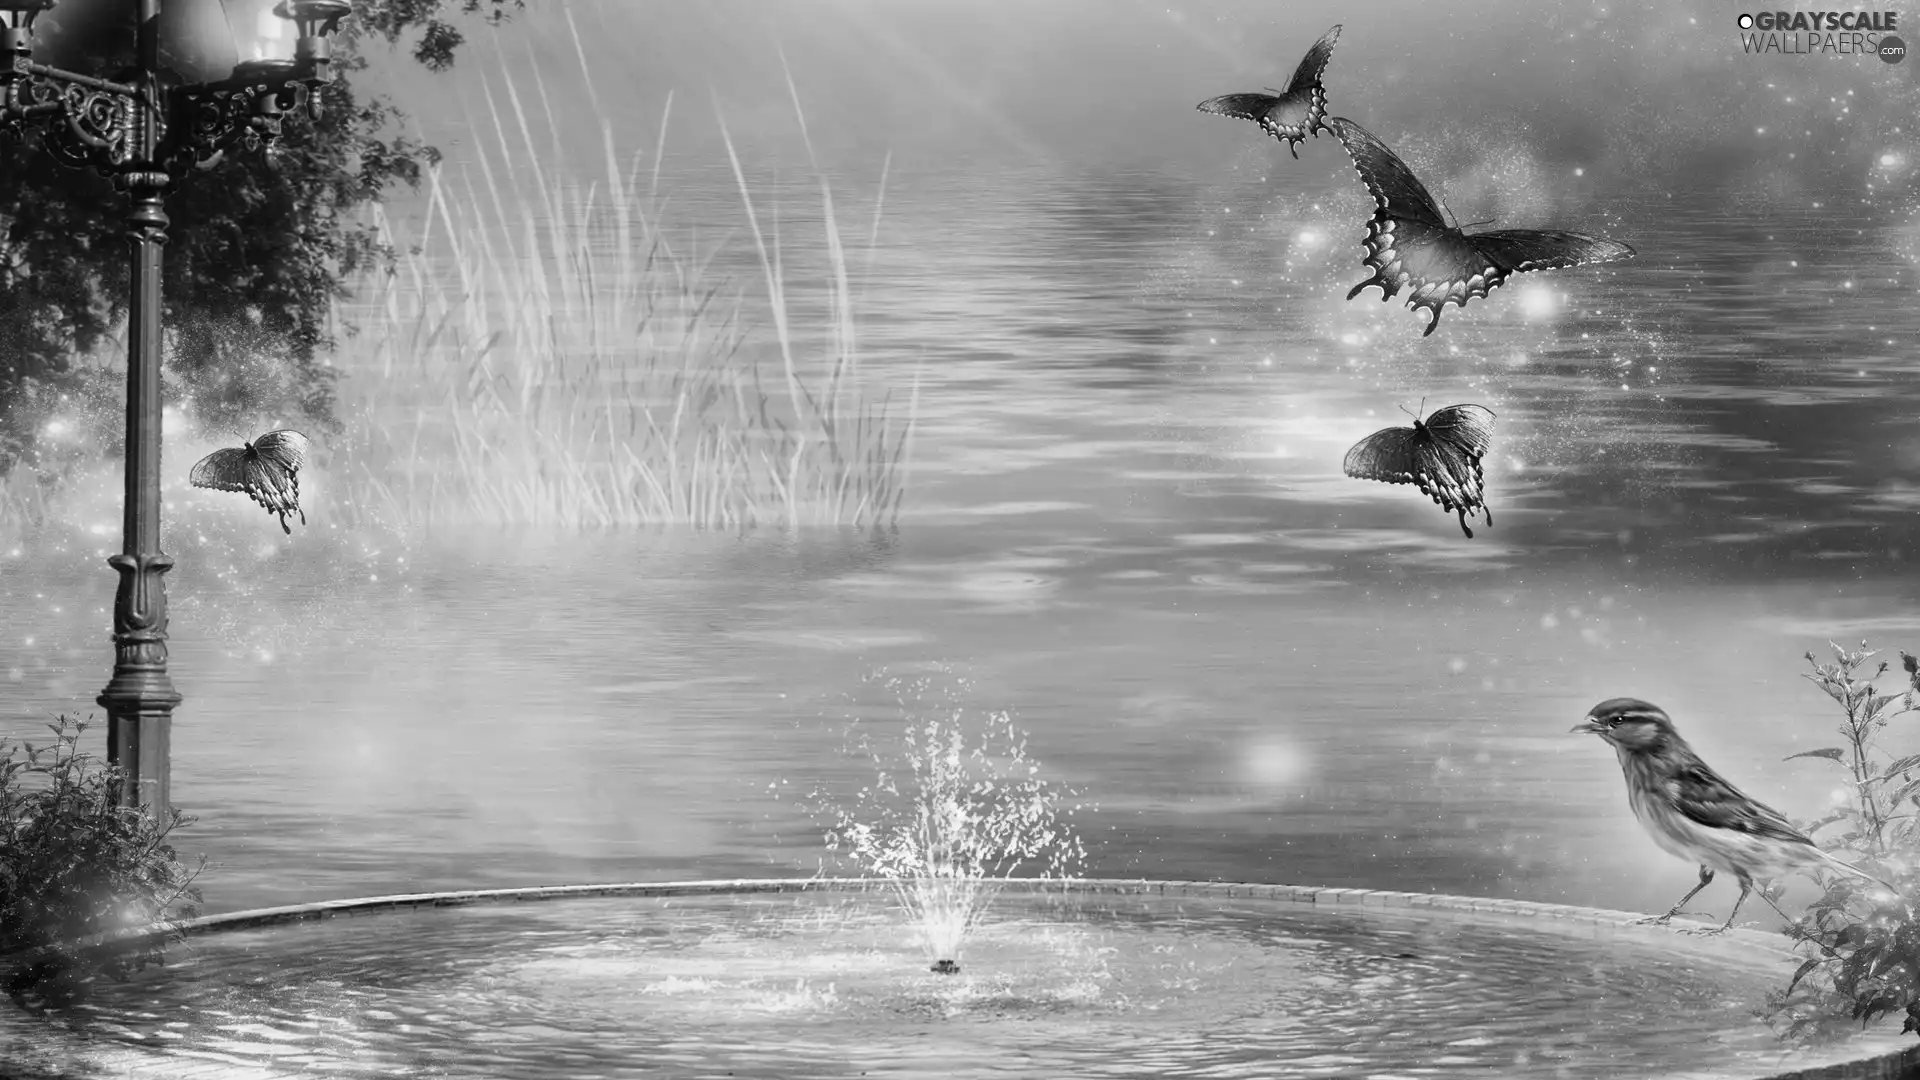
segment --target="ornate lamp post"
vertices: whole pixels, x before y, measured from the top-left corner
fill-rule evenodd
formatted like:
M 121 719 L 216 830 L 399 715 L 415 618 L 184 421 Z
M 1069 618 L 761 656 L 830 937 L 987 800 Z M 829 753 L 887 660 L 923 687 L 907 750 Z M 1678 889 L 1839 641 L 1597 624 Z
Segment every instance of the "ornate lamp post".
M 162 0 L 116 0 L 123 12 L 130 9 L 137 26 L 137 63 L 109 80 L 38 64 L 32 59 L 35 18 L 60 0 L 0 0 L 0 132 L 17 137 L 29 124 L 44 129 L 44 145 L 65 165 L 102 170 L 129 197 L 128 228 L 131 241 L 123 551 L 107 560 L 119 575 L 114 611 L 115 664 L 112 679 L 96 700 L 109 713 L 108 756 L 124 770 L 121 805 L 141 805 L 163 821 L 170 815 L 170 729 L 173 710 L 180 701 L 167 672 L 167 607 L 164 576 L 174 562 L 160 550 L 161 348 L 161 255 L 168 223 L 163 198 L 176 177 L 191 168 L 211 169 L 236 142 L 253 149 L 280 136 L 282 114 L 303 104 L 314 120 L 320 117 L 319 89 L 331 80 L 329 37 L 352 8 L 348 0 L 280 0 L 273 13 L 296 24 L 298 35 L 295 59 L 260 59 L 239 63 L 223 81 L 189 84 L 161 61 Z

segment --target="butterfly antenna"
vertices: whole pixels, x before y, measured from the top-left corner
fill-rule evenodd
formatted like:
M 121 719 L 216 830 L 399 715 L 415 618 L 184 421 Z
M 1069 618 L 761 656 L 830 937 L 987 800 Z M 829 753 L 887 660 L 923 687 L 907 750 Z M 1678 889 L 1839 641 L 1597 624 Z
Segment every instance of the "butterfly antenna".
M 1439 198 L 1448 216 L 1454 223 L 1454 227 L 1456 230 L 1460 228 L 1457 219 L 1446 202 L 1443 196 Z
M 1495 223 L 1496 219 L 1485 219 L 1487 220 L 1473 222 L 1461 227 L 1462 229 L 1475 227 L 1481 225 L 1487 225 Z

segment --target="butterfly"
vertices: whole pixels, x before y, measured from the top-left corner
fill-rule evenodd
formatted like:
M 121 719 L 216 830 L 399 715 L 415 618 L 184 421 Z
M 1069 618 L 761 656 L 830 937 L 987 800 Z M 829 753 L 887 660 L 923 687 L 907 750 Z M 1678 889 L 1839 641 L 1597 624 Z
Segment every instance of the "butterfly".
M 1433 198 L 1393 150 L 1351 120 L 1335 117 L 1328 128 L 1341 140 L 1377 204 L 1366 234 L 1364 263 L 1374 275 L 1351 289 L 1346 299 L 1351 300 L 1368 286 L 1380 286 L 1383 301 L 1409 286 L 1408 307 L 1431 311 L 1432 318 L 1423 335 L 1432 335 L 1446 303 L 1464 306 L 1470 298 L 1485 297 L 1513 274 L 1623 259 L 1637 254 L 1631 245 L 1563 230 L 1504 229 L 1471 234 L 1447 225 Z
M 1331 130 L 1326 123 L 1326 93 L 1321 79 L 1343 26 L 1335 25 L 1310 48 L 1299 65 L 1286 91 L 1272 94 L 1250 93 L 1227 94 L 1203 101 L 1196 108 L 1204 112 L 1253 120 L 1277 140 L 1287 144 L 1294 157 L 1298 159 L 1297 146 L 1319 130 Z
M 269 512 L 278 515 L 284 532 L 292 533 L 285 516 L 289 513 L 299 513 L 302 524 L 306 524 L 304 512 L 298 505 L 298 473 L 306 462 L 310 443 L 307 437 L 294 429 L 269 431 L 240 448 L 222 448 L 201 459 L 191 470 L 189 480 L 193 486 L 218 490 L 243 492 Z
M 1478 404 L 1461 404 L 1436 410 L 1423 422 L 1415 413 L 1413 428 L 1389 427 L 1373 433 L 1350 448 L 1343 462 L 1343 470 L 1348 476 L 1396 484 L 1413 483 L 1445 511 L 1455 512 L 1468 539 L 1474 535 L 1466 522 L 1467 513 L 1477 509 L 1485 515 L 1486 524 L 1491 525 L 1491 515 L 1484 502 L 1485 492 L 1481 462 L 1491 445 L 1491 424 L 1496 414 Z

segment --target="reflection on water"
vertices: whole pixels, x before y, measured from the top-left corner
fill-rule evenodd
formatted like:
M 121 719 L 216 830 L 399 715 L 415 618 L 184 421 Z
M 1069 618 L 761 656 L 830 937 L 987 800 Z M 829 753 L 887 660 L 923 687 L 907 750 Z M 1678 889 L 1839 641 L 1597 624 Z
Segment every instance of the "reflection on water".
M 1827 729 L 1821 698 L 1796 678 L 1796 657 L 1828 636 L 1913 648 L 1919 624 L 1904 573 L 1920 457 L 1912 377 L 1920 331 L 1912 255 L 1867 206 L 1740 218 L 1696 202 L 1582 208 L 1579 218 L 1640 248 L 1635 261 L 1517 282 L 1420 339 L 1421 320 L 1395 305 L 1340 300 L 1355 279 L 1364 199 L 1342 161 L 1314 159 L 1282 182 L 1251 171 L 1205 184 L 1177 176 L 1011 177 L 990 190 L 911 176 L 894 187 L 865 294 L 868 365 L 924 381 L 913 490 L 897 537 L 456 537 L 388 547 L 329 531 L 319 469 L 305 531 L 284 539 L 231 496 L 169 491 L 174 678 L 186 696 L 174 733 L 175 798 L 203 820 L 179 840 L 221 864 L 205 880 L 211 910 L 413 889 L 812 870 L 820 838 L 768 785 L 856 784 L 865 778 L 837 751 L 844 718 L 884 713 L 859 690 L 867 673 L 948 662 L 1033 734 L 1032 754 L 1101 807 L 1085 824 L 1090 873 L 1426 888 L 1649 909 L 1672 902 L 1694 871 L 1653 851 L 1629 819 L 1612 758 L 1564 732 L 1595 701 L 1627 693 L 1660 702 L 1715 764 L 1788 813 L 1809 815 L 1829 798 L 1817 763 L 1781 761 Z M 55 709 L 89 710 L 110 664 L 105 629 L 113 579 L 94 550 L 46 546 L 0 556 L 0 671 L 11 691 L 0 728 L 28 734 Z M 1472 399 L 1499 413 L 1487 481 L 1496 524 L 1471 541 L 1416 492 L 1341 477 L 1344 448 L 1425 398 L 1428 408 Z M 688 200 L 689 213 L 730 214 L 721 191 Z M 808 280 L 798 239 L 789 277 Z
M 883 893 L 862 897 L 609 899 L 439 910 L 349 918 L 192 939 L 169 966 L 106 989 L 77 1023 L 117 1042 L 168 1047 L 221 1063 L 372 1075 L 412 1070 L 507 1078 L 551 1075 L 557 1061 L 579 1077 L 654 1075 L 663 1068 L 704 1076 L 1002 1076 L 1015 1069 L 1055 1076 L 1123 1074 L 1289 1077 L 1384 1075 L 1623 1078 L 1661 1073 L 1743 1075 L 1785 1065 L 1783 1050 L 1754 1013 L 1781 971 L 1744 953 L 1678 949 L 1669 937 L 1527 919 L 1329 911 L 1325 906 L 1202 899 L 1004 897 L 977 937 L 962 975 L 931 975 Z

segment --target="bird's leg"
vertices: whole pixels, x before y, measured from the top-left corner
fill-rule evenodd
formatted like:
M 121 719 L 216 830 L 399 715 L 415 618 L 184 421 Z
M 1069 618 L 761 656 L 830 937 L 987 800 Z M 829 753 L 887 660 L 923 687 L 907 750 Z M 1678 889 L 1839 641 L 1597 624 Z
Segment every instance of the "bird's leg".
M 1683 911 L 1685 905 L 1714 879 L 1714 871 L 1708 867 L 1701 865 L 1698 884 L 1686 894 L 1665 914 L 1658 917 L 1638 920 L 1642 924 L 1664 924 Z M 1742 900 L 1746 895 L 1743 881 Z
M 1752 882 L 1750 877 L 1744 873 L 1739 875 L 1741 890 L 1733 909 L 1725 923 L 1710 933 L 1723 933 L 1732 927 L 1739 908 L 1752 889 Z

